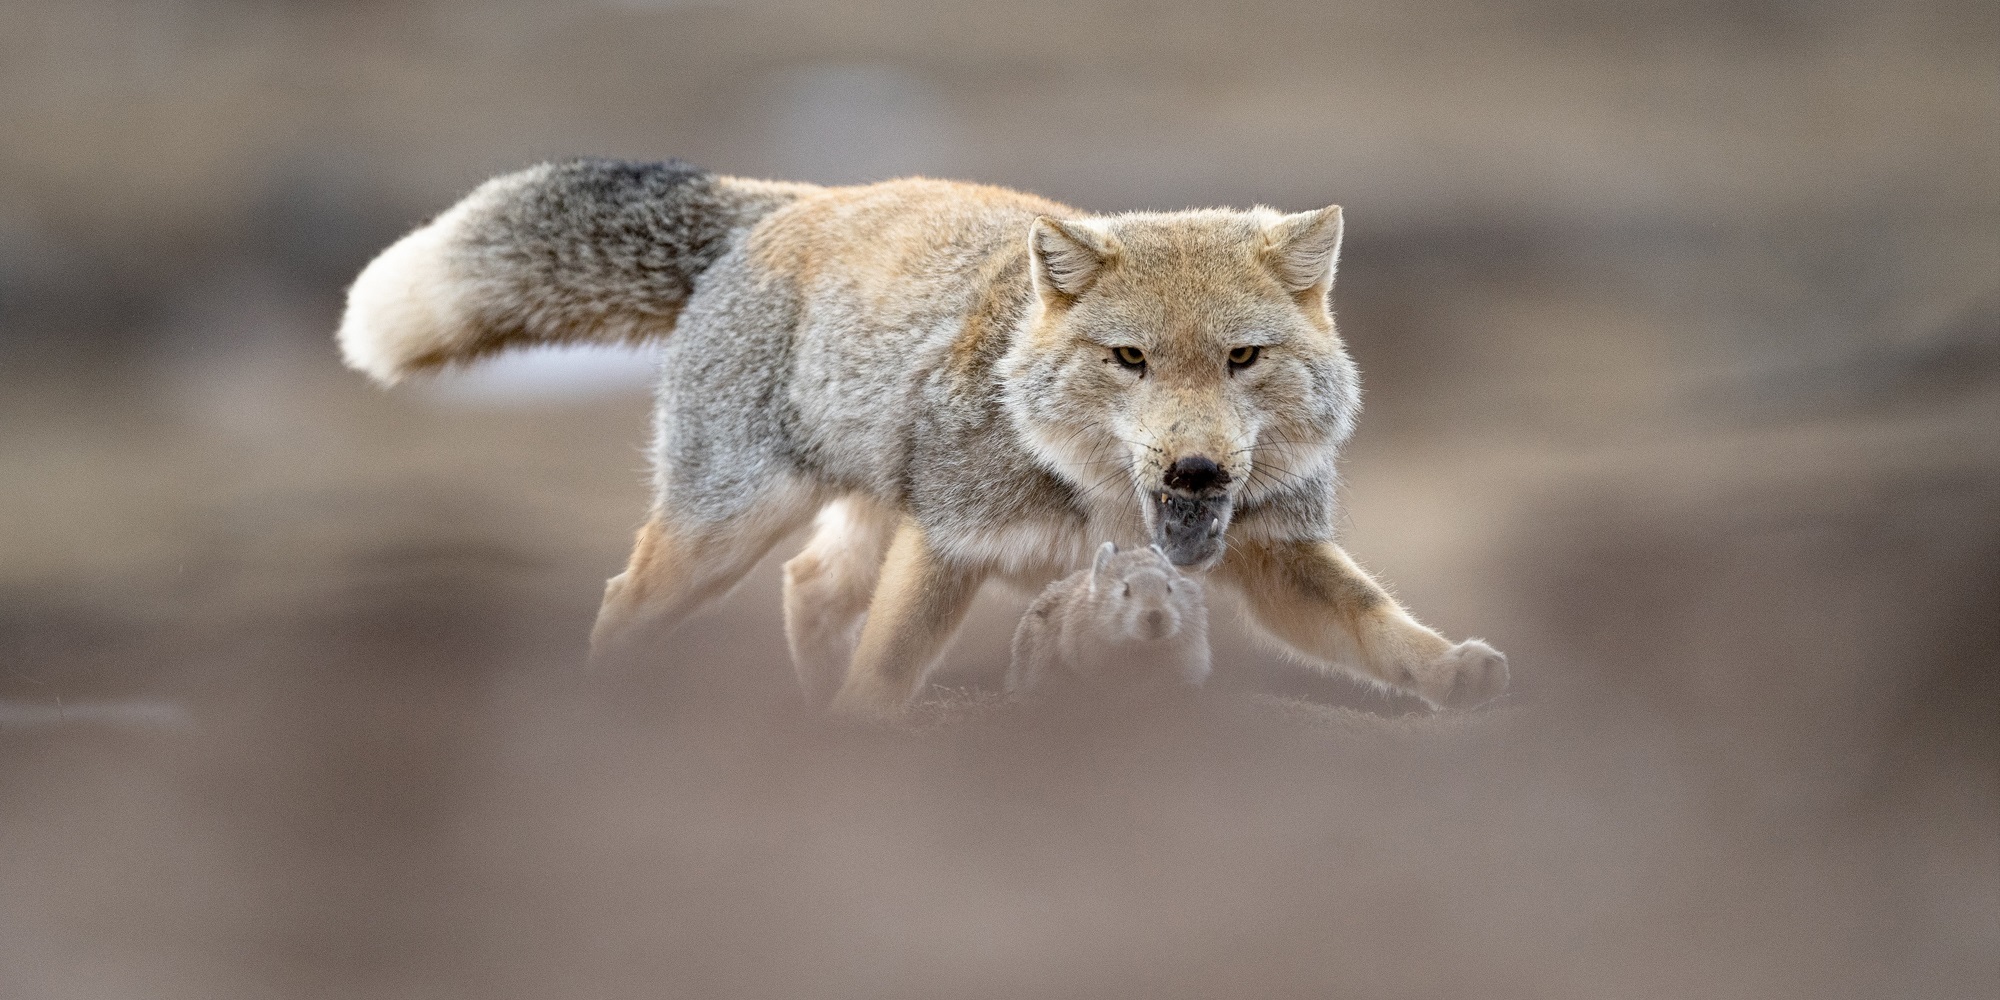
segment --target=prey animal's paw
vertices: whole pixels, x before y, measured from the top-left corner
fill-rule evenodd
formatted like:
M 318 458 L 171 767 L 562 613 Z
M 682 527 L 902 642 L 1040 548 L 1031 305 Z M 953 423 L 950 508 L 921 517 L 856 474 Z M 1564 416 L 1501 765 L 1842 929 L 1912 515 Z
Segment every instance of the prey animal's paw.
M 1434 688 L 1426 699 L 1439 707 L 1459 709 L 1475 707 L 1492 700 L 1506 691 L 1510 678 L 1506 656 L 1481 640 L 1469 639 L 1450 648 L 1433 667 Z

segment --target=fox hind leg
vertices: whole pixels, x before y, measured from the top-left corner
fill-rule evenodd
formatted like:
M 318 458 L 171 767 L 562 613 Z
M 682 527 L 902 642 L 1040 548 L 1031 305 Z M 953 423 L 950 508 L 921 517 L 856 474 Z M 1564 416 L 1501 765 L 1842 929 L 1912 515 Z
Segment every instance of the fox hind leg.
M 837 498 L 818 513 L 813 538 L 800 553 L 784 565 L 783 591 L 786 635 L 804 697 L 812 708 L 826 707 L 842 683 L 897 523 L 895 513 L 860 496 Z
M 775 484 L 748 509 L 725 519 L 677 517 L 662 508 L 641 528 L 626 570 L 609 580 L 591 638 L 592 662 L 601 662 L 643 653 L 652 641 L 668 633 L 698 609 L 728 592 L 778 540 L 802 524 L 816 506 L 811 489 L 790 483 Z

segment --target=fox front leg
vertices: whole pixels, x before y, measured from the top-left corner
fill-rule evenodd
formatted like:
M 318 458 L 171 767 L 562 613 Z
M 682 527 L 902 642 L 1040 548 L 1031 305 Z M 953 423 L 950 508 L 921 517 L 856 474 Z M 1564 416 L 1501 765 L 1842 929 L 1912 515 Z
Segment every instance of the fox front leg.
M 1420 698 L 1433 707 L 1467 707 L 1488 701 L 1505 691 L 1510 677 L 1505 656 L 1482 641 L 1473 638 L 1455 645 L 1414 619 L 1331 540 L 1231 545 L 1218 575 L 1243 591 L 1255 621 L 1287 644 L 1321 664 L 1341 667 Z
M 878 582 L 880 566 L 900 517 L 859 497 L 845 497 L 831 503 L 818 514 L 814 536 L 805 549 L 783 566 L 783 595 L 786 635 L 804 698 L 812 708 L 826 708 L 845 679 L 861 625 Z
M 929 668 L 959 626 L 983 579 L 983 574 L 946 562 L 932 549 L 916 522 L 905 518 L 892 538 L 847 676 L 833 700 L 832 709 L 843 714 L 867 717 L 892 716 L 902 711 L 918 691 Z

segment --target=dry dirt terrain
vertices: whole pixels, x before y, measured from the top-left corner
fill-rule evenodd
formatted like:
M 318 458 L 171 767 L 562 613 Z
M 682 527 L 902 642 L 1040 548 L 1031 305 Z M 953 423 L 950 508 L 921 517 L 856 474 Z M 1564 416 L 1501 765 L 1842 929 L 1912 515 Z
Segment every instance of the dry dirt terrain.
M 174 393 L 93 385 L 13 396 L 0 444 L 7 463 L 0 786 L 0 966 L 14 996 L 284 996 L 910 995 L 1199 995 L 1780 996 L 1975 995 L 1991 979 L 1996 907 L 1994 676 L 2000 404 L 1991 392 L 1823 423 L 1704 429 L 1609 447 L 1361 440 L 1350 468 L 1351 543 L 1447 630 L 1481 632 L 1513 653 L 1518 692 L 1486 712 L 1438 718 L 1290 668 L 1223 628 L 1215 690 L 1189 702 L 1006 709 L 989 696 L 1020 599 L 989 596 L 909 731 L 838 726 L 796 708 L 778 622 L 774 560 L 716 612 L 684 629 L 648 676 L 591 676 L 579 655 L 598 591 L 643 503 L 633 472 L 644 401 L 470 412 L 363 388 L 322 357 L 302 370 L 230 369 Z M 81 395 L 105 401 L 87 428 L 65 418 Z
M 1261 0 L 1215 8 L 684 3 L 263 5 L 99 3 L 0 7 L 0 574 L 0 997 L 1163 997 L 1984 997 L 2000 989 L 2000 90 L 2000 22 L 1986 4 L 1772 4 L 1320 6 Z M 339 368 L 330 342 L 342 287 L 372 252 L 487 173 L 567 153 L 687 157 L 725 171 L 837 182 L 916 170 L 1014 185 L 1098 209 L 1343 201 L 1351 225 L 1335 299 L 1368 396 L 1345 470 L 1346 544 L 1430 624 L 1507 650 L 1516 688 L 1489 709 L 1445 716 L 1287 663 L 1219 609 L 1212 685 L 1191 699 L 1011 707 L 992 696 L 1025 595 L 988 592 L 907 726 L 853 726 L 806 714 L 792 691 L 772 559 L 640 670 L 591 674 L 582 651 L 597 599 L 641 518 L 646 395 L 626 362 L 554 358 L 382 393 Z

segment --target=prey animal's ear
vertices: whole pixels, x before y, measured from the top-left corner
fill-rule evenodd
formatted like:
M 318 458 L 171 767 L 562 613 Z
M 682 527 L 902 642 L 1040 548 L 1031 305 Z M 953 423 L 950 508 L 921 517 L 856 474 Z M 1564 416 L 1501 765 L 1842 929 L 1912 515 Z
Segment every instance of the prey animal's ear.
M 1179 575 L 1178 568 L 1173 565 L 1171 560 L 1162 547 L 1158 543 L 1154 543 L 1149 546 L 1152 552 L 1156 555 L 1169 571 L 1175 575 Z
M 1108 232 L 1090 223 L 1040 216 L 1031 225 L 1029 237 L 1031 263 L 1034 285 L 1044 301 L 1065 302 L 1084 292 L 1095 282 L 1117 253 L 1118 241 Z
M 1104 576 L 1110 561 L 1117 551 L 1115 543 L 1108 541 L 1101 545 L 1097 551 L 1092 567 L 1089 579 L 1089 589 L 1092 594 L 1096 594 L 1100 579 Z
M 1266 228 L 1265 260 L 1286 288 L 1296 294 L 1317 288 L 1324 292 L 1330 289 L 1333 282 L 1343 230 L 1342 209 L 1336 205 L 1319 210 L 1284 216 Z

